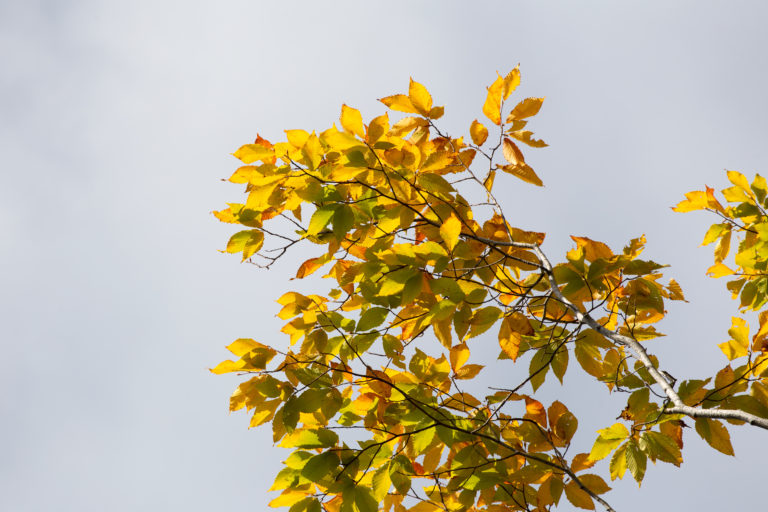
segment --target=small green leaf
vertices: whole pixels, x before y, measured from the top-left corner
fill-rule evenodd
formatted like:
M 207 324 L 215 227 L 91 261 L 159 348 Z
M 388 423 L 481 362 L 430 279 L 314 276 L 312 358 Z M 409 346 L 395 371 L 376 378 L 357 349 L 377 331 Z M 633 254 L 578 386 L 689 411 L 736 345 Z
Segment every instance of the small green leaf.
M 307 232 L 308 236 L 316 235 L 325 228 L 329 224 L 335 213 L 339 205 L 326 205 L 318 208 L 312 215 Z

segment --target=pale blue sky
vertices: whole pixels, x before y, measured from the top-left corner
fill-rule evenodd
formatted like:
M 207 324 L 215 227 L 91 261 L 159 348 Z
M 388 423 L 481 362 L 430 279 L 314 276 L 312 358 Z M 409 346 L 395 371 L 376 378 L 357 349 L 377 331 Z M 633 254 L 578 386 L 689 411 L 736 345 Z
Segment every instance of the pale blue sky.
M 368 119 L 384 110 L 374 99 L 405 90 L 410 76 L 426 85 L 447 111 L 444 127 L 458 135 L 480 114 L 486 84 L 521 62 L 523 95 L 548 96 L 532 126 L 551 146 L 527 155 L 546 185 L 542 190 L 509 181 L 504 197 L 513 223 L 548 232 L 547 250 L 556 260 L 570 244 L 569 234 L 586 235 L 617 246 L 645 232 L 650 258 L 673 265 L 669 271 L 682 285 L 691 304 L 673 306 L 663 329 L 670 335 L 651 346 L 678 377 L 708 376 L 725 363 L 715 344 L 724 341 L 734 308 L 721 283 L 704 278 L 711 250 L 697 247 L 711 218 L 669 211 L 686 190 L 726 184 L 724 168 L 768 174 L 768 98 L 765 93 L 768 8 L 760 1 L 451 2 L 70 1 L 0 0 L 0 312 L 0 437 L 0 509 L 10 511 L 92 511 L 265 509 L 268 488 L 284 454 L 272 447 L 267 431 L 247 430 L 247 416 L 227 413 L 228 397 L 239 379 L 213 376 L 206 370 L 227 356 L 223 347 L 239 336 L 282 345 L 274 300 L 289 283 L 298 255 L 266 274 L 218 252 L 232 230 L 208 214 L 240 196 L 240 187 L 221 182 L 238 164 L 229 154 L 258 133 L 276 140 L 286 128 L 324 129 L 338 117 L 341 102 L 358 107 Z M 618 510 L 755 510 L 764 504 L 754 487 L 762 482 L 765 433 L 733 427 L 736 459 L 711 450 L 688 431 L 683 468 L 650 467 L 641 491 L 632 481 L 616 482 L 609 500 Z M 564 389 L 580 416 L 580 438 L 587 450 L 597 428 L 610 424 L 622 406 L 598 388 L 581 388 L 575 378 Z

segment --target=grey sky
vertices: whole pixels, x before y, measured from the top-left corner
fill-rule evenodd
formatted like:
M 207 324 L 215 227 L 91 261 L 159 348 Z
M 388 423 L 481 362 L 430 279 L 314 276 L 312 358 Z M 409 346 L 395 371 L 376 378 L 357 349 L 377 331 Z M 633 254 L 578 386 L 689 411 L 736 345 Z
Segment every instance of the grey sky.
M 486 84 L 521 62 L 521 95 L 547 95 L 544 107 L 531 126 L 551 147 L 526 153 L 547 187 L 539 189 L 507 180 L 506 205 L 518 226 L 548 232 L 548 253 L 560 259 L 571 234 L 586 235 L 617 247 L 645 232 L 649 258 L 672 265 L 668 272 L 681 283 L 691 304 L 673 306 L 662 330 L 670 335 L 651 344 L 673 374 L 684 377 L 709 375 L 725 363 L 715 344 L 724 340 L 734 308 L 721 283 L 704 278 L 712 251 L 697 247 L 711 218 L 669 211 L 686 190 L 726 184 L 724 168 L 768 174 L 765 3 L 757 1 L 453 2 L 68 1 L 0 0 L 0 319 L 0 437 L 0 509 L 11 511 L 227 510 L 237 508 L 266 509 L 268 488 L 284 454 L 272 447 L 267 431 L 248 430 L 245 414 L 227 415 L 228 397 L 239 379 L 213 376 L 206 370 L 227 356 L 224 346 L 239 336 L 282 345 L 274 300 L 288 286 L 295 257 L 266 274 L 218 252 L 232 230 L 208 214 L 241 196 L 240 187 L 222 182 L 238 164 L 229 154 L 258 133 L 276 140 L 285 128 L 323 129 L 335 121 L 342 102 L 361 108 L 366 120 L 384 110 L 374 99 L 406 90 L 409 76 L 427 85 L 437 104 L 447 105 L 444 127 L 458 135 L 480 114 Z M 732 427 L 736 459 L 712 451 L 688 430 L 683 468 L 650 467 L 641 491 L 631 480 L 616 483 L 609 501 L 623 512 L 661 506 L 668 510 L 756 509 L 763 501 L 754 491 L 766 445 L 765 433 Z M 599 399 L 580 406 L 580 438 L 587 450 L 597 427 L 609 425 L 622 406 L 600 391 Z M 566 380 L 567 393 L 577 399 L 581 390 Z

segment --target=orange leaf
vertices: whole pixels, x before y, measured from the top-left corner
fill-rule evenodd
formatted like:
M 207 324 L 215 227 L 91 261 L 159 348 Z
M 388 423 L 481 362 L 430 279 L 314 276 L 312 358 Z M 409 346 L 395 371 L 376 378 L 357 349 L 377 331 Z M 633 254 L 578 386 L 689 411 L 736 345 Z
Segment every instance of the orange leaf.
M 295 277 L 300 279 L 305 277 L 313 273 L 322 266 L 325 262 L 322 257 L 318 258 L 312 258 L 305 261 L 299 268 Z
M 503 155 L 508 162 L 513 165 L 518 165 L 525 162 L 524 157 L 517 145 L 512 142 L 509 138 L 504 138 L 502 147 L 503 151 Z
M 546 411 L 543 405 L 538 401 L 531 398 L 525 398 L 526 406 L 526 412 L 525 417 L 533 420 L 546 429 L 547 424 L 547 420 Z

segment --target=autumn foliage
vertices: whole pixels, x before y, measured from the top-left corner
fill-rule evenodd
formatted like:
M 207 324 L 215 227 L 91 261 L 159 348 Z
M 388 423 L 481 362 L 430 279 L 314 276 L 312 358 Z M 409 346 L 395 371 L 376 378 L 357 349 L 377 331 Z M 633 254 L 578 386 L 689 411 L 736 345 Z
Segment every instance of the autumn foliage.
M 601 496 L 611 489 L 606 482 L 630 474 L 641 483 L 649 461 L 681 465 L 685 421 L 716 450 L 733 454 L 725 421 L 768 428 L 768 311 L 760 312 L 756 335 L 740 316 L 733 319 L 729 340 L 720 345 L 729 363 L 713 377 L 676 381 L 647 349 L 661 334 L 655 326 L 666 315 L 665 302 L 685 300 L 679 284 L 662 276 L 663 265 L 641 258 L 646 239 L 638 237 L 616 252 L 603 243 L 579 235 L 561 263 L 551 263 L 540 247 L 545 235 L 510 225 L 493 193 L 517 180 L 541 187 L 542 181 L 526 161 L 521 147 L 546 147 L 527 127 L 542 105 L 543 97 L 508 102 L 521 80 L 517 67 L 489 85 L 482 119 L 470 122 L 468 138 L 449 136 L 437 126 L 443 112 L 423 85 L 411 80 L 408 92 L 380 99 L 390 111 L 365 123 L 359 111 L 343 105 L 339 124 L 319 133 L 287 129 L 286 141 L 273 143 L 260 137 L 233 153 L 243 164 L 229 180 L 245 186 L 247 199 L 214 213 L 221 221 L 243 226 L 228 242 L 225 252 L 241 254 L 242 260 L 268 267 L 298 244 L 309 257 L 296 270 L 297 279 L 320 273 L 332 283 L 327 294 L 285 293 L 277 299 L 289 344 L 271 347 L 250 339 L 238 339 L 228 347 L 235 357 L 216 366 L 214 373 L 234 372 L 248 376 L 230 398 L 230 410 L 248 410 L 252 427 L 271 423 L 274 442 L 290 451 L 270 490 L 280 492 L 269 504 L 295 512 L 460 511 L 551 510 L 566 500 L 579 508 L 611 507 Z M 744 311 L 760 311 L 768 301 L 768 225 L 766 180 L 758 175 L 752 183 L 736 171 L 727 173 L 734 186 L 722 191 L 727 205 L 720 204 L 711 189 L 689 193 L 676 211 L 708 210 L 721 218 L 707 233 L 704 243 L 717 243 L 711 276 L 732 276 L 727 286 Z M 541 403 L 536 393 L 548 378 L 563 382 L 568 369 L 585 372 L 604 385 L 607 393 L 627 393 L 626 407 L 605 413 L 606 426 L 589 446 L 571 446 L 579 421 L 563 402 Z M 500 363 L 518 368 L 506 382 L 485 382 L 477 347 L 497 342 Z M 608 474 L 600 476 L 592 466 L 607 457 Z M 733 263 L 727 263 L 733 236 L 740 238 Z M 494 388 L 479 394 L 466 391 L 480 382 Z

